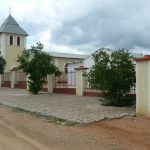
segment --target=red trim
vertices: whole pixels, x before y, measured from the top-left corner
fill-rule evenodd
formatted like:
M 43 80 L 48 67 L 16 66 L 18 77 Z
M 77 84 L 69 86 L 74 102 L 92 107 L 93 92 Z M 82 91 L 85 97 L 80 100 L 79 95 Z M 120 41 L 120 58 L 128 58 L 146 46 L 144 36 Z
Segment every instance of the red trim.
M 100 97 L 101 95 L 101 93 L 100 92 L 96 92 L 84 91 L 83 94 L 83 96 L 89 96 L 96 97 Z M 133 97 L 136 96 L 136 93 L 129 93 L 129 96 Z
M 129 93 L 128 95 L 132 96 L 136 96 L 136 93 Z
M 48 92 L 48 88 L 42 88 L 41 91 Z
M 134 58 L 134 61 L 138 61 L 136 62 L 141 61 L 146 61 L 150 60 L 150 55 L 145 55 L 144 57 L 136 58 Z
M 22 81 L 18 81 L 15 85 L 15 88 L 24 89 L 26 89 L 27 85 L 26 82 Z
M 76 89 L 74 88 L 53 88 L 53 93 L 57 93 L 68 94 L 75 95 L 76 93 Z

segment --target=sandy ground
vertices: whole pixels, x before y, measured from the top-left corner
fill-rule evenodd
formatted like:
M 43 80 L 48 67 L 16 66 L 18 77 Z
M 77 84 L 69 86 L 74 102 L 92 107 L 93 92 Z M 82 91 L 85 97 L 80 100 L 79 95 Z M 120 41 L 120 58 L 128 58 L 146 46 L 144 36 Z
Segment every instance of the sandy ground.
M 107 120 L 95 123 L 84 125 L 73 126 L 59 125 L 51 122 L 47 122 L 40 118 L 37 118 L 25 113 L 16 112 L 9 108 L 8 107 L 0 106 L 0 150 L 150 150 L 150 119 L 146 119 L 131 117 L 122 118 L 122 119 Z

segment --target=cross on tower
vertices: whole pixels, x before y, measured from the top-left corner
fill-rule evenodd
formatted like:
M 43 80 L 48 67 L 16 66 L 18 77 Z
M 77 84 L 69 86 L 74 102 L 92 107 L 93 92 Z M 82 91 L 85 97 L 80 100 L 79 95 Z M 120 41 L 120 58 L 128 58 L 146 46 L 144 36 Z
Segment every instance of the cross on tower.
M 9 5 L 9 13 L 11 16 L 11 5 Z

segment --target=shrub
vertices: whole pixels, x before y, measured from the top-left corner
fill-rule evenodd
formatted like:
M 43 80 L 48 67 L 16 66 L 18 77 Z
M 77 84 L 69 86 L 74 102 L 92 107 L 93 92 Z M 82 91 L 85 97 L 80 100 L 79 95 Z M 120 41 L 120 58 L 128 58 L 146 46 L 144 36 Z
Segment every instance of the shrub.
M 18 56 L 18 60 L 16 60 L 20 63 L 18 67 L 22 70 L 28 75 L 29 81 L 29 91 L 33 93 L 33 94 L 37 94 L 41 89 L 47 75 L 50 74 L 55 74 L 60 75 L 61 73 L 58 69 L 53 63 L 53 57 L 48 54 L 42 51 L 43 47 L 44 46 L 40 43 L 36 43 L 38 44 L 35 46 L 31 46 L 31 48 L 23 51 L 22 55 L 20 56 Z
M 6 66 L 6 60 L 2 57 L 4 56 L 0 56 L 0 74 L 2 74 L 3 73 Z
M 135 81 L 135 65 L 133 62 L 133 58 L 128 51 L 124 49 L 120 49 L 111 53 L 110 55 L 103 49 L 99 49 L 101 50 L 97 50 L 93 55 L 93 58 L 95 63 L 92 67 L 88 75 L 88 79 L 92 87 L 99 89 L 102 91 L 102 95 L 104 99 L 102 103 L 106 105 L 121 106 L 125 106 L 132 105 L 134 100 L 130 99 L 128 95 L 130 88 L 134 85 Z

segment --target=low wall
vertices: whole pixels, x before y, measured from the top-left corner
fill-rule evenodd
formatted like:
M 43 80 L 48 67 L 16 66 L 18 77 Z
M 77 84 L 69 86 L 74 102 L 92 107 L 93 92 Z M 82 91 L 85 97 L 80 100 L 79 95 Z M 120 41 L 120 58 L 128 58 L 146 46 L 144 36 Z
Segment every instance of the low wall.
M 53 88 L 53 93 L 57 93 L 66 94 L 76 95 L 76 89 L 74 88 Z
M 83 94 L 83 96 L 89 96 L 96 97 L 100 97 L 101 93 L 100 92 L 96 92 L 84 91 Z
M 100 97 L 101 96 L 101 92 L 96 92 L 88 91 L 84 91 L 83 94 L 83 96 L 87 96 Z M 134 98 L 135 100 L 136 94 L 137 93 L 129 93 L 129 96 Z
M 19 82 L 15 83 L 15 88 L 26 89 L 27 85 L 25 81 L 17 81 Z
M 46 88 L 42 88 L 41 91 L 48 92 L 48 89 Z
M 9 81 L 4 81 L 1 86 L 4 87 L 11 87 L 11 82 Z

